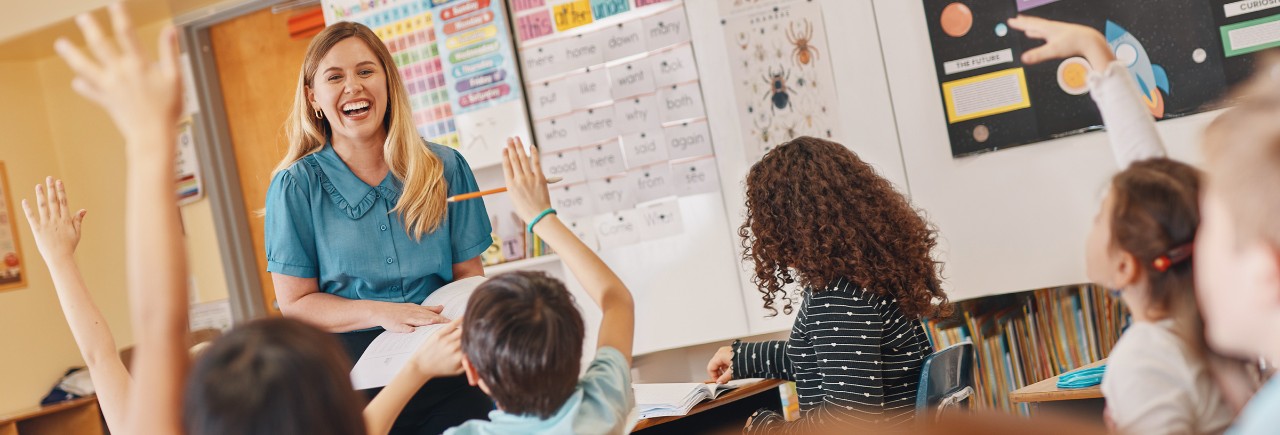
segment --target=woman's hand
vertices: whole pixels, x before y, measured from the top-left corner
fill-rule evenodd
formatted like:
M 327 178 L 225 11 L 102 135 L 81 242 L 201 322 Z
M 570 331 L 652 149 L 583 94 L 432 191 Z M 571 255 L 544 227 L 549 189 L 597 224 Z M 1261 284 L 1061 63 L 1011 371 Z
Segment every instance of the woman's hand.
M 1095 70 L 1105 69 L 1116 57 L 1101 33 L 1088 26 L 1064 22 L 1048 20 L 1036 17 L 1020 15 L 1008 20 L 1008 25 L 1016 30 L 1023 31 L 1028 38 L 1044 40 L 1046 44 L 1023 53 L 1022 62 L 1026 64 L 1036 64 L 1042 62 L 1076 56 L 1083 56 Z
M 127 147 L 131 154 L 137 151 L 148 153 L 152 150 L 134 148 L 161 145 L 173 149 L 174 131 L 181 112 L 182 84 L 178 62 L 177 34 L 172 25 L 161 32 L 159 40 L 159 62 L 154 62 L 146 57 L 138 43 L 131 24 L 122 4 L 116 3 L 109 7 L 115 41 L 110 41 L 89 13 L 76 16 L 76 21 L 83 33 L 90 56 L 61 37 L 55 44 L 55 49 L 76 74 L 71 85 L 77 92 L 105 109 L 127 140 Z
M 376 314 L 375 320 L 378 325 L 391 332 L 404 333 L 414 332 L 415 327 L 449 322 L 449 320 L 440 314 L 444 306 L 425 306 L 409 303 L 385 303 L 380 312 Z
M 413 355 L 413 363 L 420 374 L 433 378 L 457 375 L 462 373 L 460 342 L 461 332 L 461 319 L 454 319 L 443 328 L 428 338 L 418 350 Z
M 526 155 L 522 141 L 517 137 L 508 138 L 507 145 L 503 152 L 503 162 L 504 178 L 510 195 L 520 218 L 528 223 L 543 211 L 551 207 L 546 179 L 540 164 L 539 150 L 535 147 Z
M 36 208 L 35 212 L 24 198 L 22 205 L 26 217 L 32 229 L 38 250 L 47 262 L 71 258 L 81 237 L 81 226 L 87 210 L 82 209 L 74 213 L 70 212 L 63 182 L 47 176 L 45 184 L 36 186 Z
M 707 370 L 709 377 L 719 384 L 723 384 L 733 379 L 732 366 L 733 350 L 731 346 L 722 346 L 712 357 L 707 366 Z

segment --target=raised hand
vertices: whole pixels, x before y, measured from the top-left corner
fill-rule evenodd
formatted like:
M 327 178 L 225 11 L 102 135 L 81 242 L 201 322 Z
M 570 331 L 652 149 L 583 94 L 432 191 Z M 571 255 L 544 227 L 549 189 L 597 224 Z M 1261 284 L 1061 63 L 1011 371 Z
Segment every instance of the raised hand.
M 130 151 L 155 151 L 134 149 L 139 147 L 172 144 L 177 122 L 181 113 L 182 84 L 178 62 L 177 34 L 172 25 L 161 32 L 159 43 L 159 62 L 148 59 L 139 46 L 130 21 L 122 4 L 116 3 L 109 6 L 114 39 L 110 40 L 91 16 L 85 13 L 75 18 L 85 38 L 88 54 L 62 37 L 55 44 L 55 49 L 76 74 L 71 85 L 77 92 L 105 109 L 125 137 Z
M 521 140 L 517 137 L 508 138 L 507 145 L 503 152 L 503 164 L 504 176 L 509 194 L 521 219 L 528 222 L 535 218 L 538 214 L 550 207 L 549 193 L 545 176 L 541 167 L 539 153 L 536 147 L 526 154 Z
M 1022 62 L 1028 64 L 1034 64 L 1052 60 L 1078 56 L 1084 57 L 1097 71 L 1105 68 L 1110 62 L 1115 60 L 1115 56 L 1101 33 L 1088 26 L 1044 19 L 1030 16 L 1020 15 L 1007 21 L 1009 26 L 1026 34 L 1028 38 L 1045 40 L 1045 44 L 1023 53 Z
M 32 229 L 38 249 L 47 262 L 68 259 L 73 255 L 81 236 L 81 225 L 87 212 L 83 209 L 75 212 L 70 211 L 64 186 L 61 181 L 48 176 L 44 184 L 36 186 L 36 205 L 34 209 L 24 198 L 22 205 L 27 220 Z

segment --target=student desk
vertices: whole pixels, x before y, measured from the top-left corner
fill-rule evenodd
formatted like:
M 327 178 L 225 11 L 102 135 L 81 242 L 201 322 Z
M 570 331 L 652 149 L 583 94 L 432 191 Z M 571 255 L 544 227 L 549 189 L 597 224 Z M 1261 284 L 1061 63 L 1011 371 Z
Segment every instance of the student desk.
M 1102 411 L 1105 406 L 1100 386 L 1096 385 L 1091 387 L 1071 389 L 1060 389 L 1056 386 L 1059 376 L 1055 376 L 1022 388 L 1010 393 L 1010 401 L 1014 403 L 1025 403 L 1030 404 L 1034 412 L 1063 412 L 1080 415 L 1087 415 L 1093 418 L 1101 419 Z M 1106 358 L 1098 361 L 1079 368 L 1091 368 L 1106 364 Z
M 752 412 L 761 407 L 770 406 L 776 409 L 780 407 L 780 398 L 776 388 L 787 381 L 776 379 L 766 379 L 756 383 L 740 387 L 722 394 L 719 398 L 697 404 L 686 415 L 641 419 L 632 431 L 639 432 L 660 425 L 665 425 L 660 429 L 643 433 L 700 433 L 706 429 L 698 430 L 693 428 L 721 427 L 732 425 L 740 430 Z M 728 411 L 727 416 L 720 412 L 707 412 L 723 407 L 728 408 L 727 404 L 750 409 L 734 413 L 730 410 L 722 408 L 718 411 Z
M 104 426 L 96 396 L 87 396 L 47 406 L 40 407 L 7 415 L 0 415 L 0 435 L 59 435 L 66 434 L 89 435 L 100 435 L 104 433 Z

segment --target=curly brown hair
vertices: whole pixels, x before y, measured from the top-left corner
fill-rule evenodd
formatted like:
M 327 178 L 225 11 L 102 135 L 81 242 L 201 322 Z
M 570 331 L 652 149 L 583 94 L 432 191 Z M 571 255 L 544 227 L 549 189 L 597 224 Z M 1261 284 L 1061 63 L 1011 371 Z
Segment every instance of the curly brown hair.
M 777 314 L 774 304 L 779 296 L 784 300 L 783 313 L 792 313 L 792 300 L 783 287 L 796 282 L 809 291 L 820 291 L 842 277 L 878 295 L 896 298 L 901 311 L 911 317 L 949 314 L 950 306 L 940 283 L 941 264 L 931 257 L 938 233 L 890 183 L 852 151 L 837 143 L 807 136 L 786 142 L 769 152 L 751 168 L 746 180 L 746 220 L 738 230 L 744 250 L 743 258 L 755 264 L 754 280 L 766 308 Z

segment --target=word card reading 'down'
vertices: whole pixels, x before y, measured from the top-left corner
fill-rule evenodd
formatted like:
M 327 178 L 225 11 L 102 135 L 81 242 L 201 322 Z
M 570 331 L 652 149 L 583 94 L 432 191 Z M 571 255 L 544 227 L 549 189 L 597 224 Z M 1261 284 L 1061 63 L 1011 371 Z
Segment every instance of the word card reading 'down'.
M 604 55 L 606 62 L 645 52 L 646 47 L 643 24 L 641 20 L 631 20 L 605 29 L 601 31 L 604 42 Z

